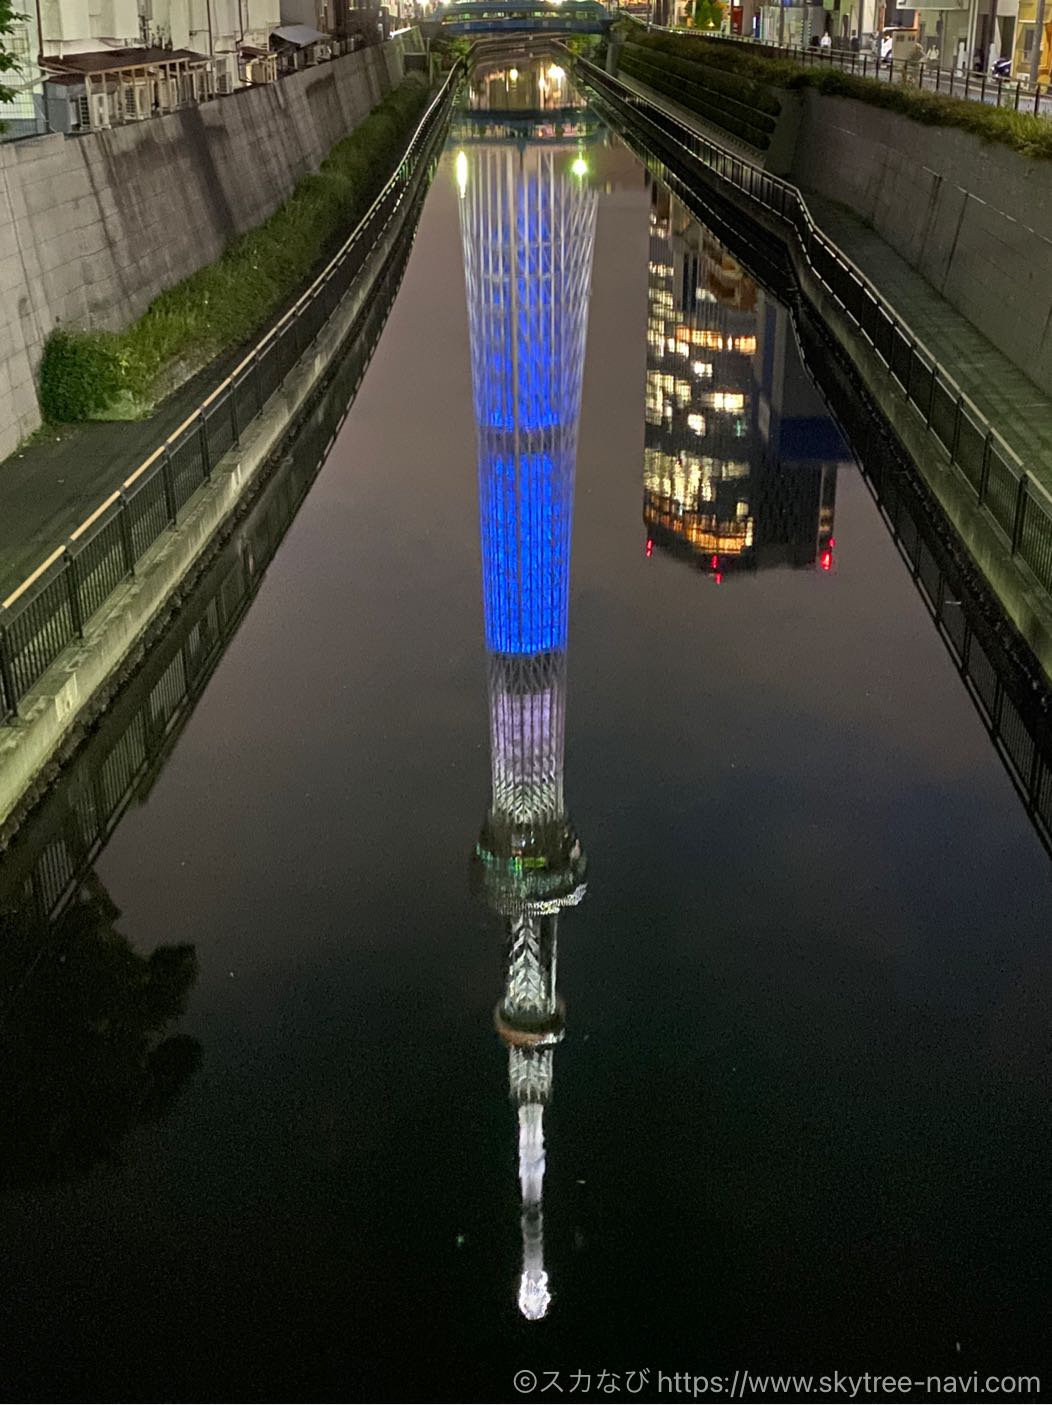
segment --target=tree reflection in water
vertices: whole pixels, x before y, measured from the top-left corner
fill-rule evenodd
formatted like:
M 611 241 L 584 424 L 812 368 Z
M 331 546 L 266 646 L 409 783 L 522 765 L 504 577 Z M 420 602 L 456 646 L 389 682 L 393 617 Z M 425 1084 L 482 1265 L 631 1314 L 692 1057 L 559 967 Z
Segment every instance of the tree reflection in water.
M 78 1179 L 100 1163 L 117 1159 L 121 1139 L 136 1127 L 156 1121 L 165 1114 L 200 1062 L 201 1047 L 191 1036 L 166 1033 L 182 1014 L 198 970 L 193 945 L 160 946 L 147 957 L 137 952 L 116 926 L 120 912 L 94 873 L 89 873 L 73 900 L 51 928 L 42 946 L 40 926 L 10 911 L 0 913 L 0 989 L 4 990 L 0 1019 L 0 1186 L 7 1188 L 38 1186 Z

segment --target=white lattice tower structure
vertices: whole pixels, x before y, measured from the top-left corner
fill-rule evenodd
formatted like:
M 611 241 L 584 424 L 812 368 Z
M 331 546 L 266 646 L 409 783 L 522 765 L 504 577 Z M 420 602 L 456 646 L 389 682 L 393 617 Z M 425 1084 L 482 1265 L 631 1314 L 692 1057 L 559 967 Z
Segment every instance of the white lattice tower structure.
M 469 320 L 477 436 L 484 615 L 488 654 L 492 791 L 490 807 L 476 851 L 477 870 L 490 904 L 505 919 L 507 943 L 504 992 L 494 1018 L 509 1051 L 509 1091 L 518 1113 L 523 1259 L 518 1304 L 527 1319 L 544 1317 L 550 1301 L 543 1249 L 544 1108 L 551 1094 L 553 1048 L 562 1036 L 562 1007 L 556 992 L 557 923 L 559 909 L 579 903 L 584 893 L 585 855 L 567 814 L 563 792 L 568 606 L 574 471 L 596 209 L 583 160 L 572 146 L 477 145 L 456 157 Z

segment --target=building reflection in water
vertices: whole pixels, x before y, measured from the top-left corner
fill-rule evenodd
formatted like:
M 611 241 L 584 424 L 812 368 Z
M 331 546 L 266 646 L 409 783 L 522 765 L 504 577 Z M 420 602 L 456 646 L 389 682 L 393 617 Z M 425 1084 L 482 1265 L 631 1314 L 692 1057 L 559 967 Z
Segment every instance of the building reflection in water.
M 835 543 L 833 525 L 837 463 L 851 457 L 795 352 L 786 310 L 766 296 L 720 243 L 661 187 L 653 186 L 650 222 L 644 504 L 648 552 L 656 546 L 687 558 L 720 582 L 740 571 L 779 566 L 833 568 Z
M 543 1246 L 544 1110 L 552 1094 L 553 1052 L 563 1033 L 564 1009 L 556 987 L 559 912 L 580 903 L 585 892 L 585 854 L 567 811 L 563 788 L 569 580 L 575 456 L 597 200 L 583 146 L 556 130 L 501 141 L 489 124 L 483 140 L 467 140 L 455 157 L 468 306 L 477 443 L 484 619 L 488 666 L 492 794 L 473 860 L 473 879 L 505 927 L 504 991 L 495 1011 L 496 1027 L 508 1050 L 509 1093 L 517 1110 L 522 1249 L 518 1307 L 527 1320 L 543 1318 L 551 1302 Z

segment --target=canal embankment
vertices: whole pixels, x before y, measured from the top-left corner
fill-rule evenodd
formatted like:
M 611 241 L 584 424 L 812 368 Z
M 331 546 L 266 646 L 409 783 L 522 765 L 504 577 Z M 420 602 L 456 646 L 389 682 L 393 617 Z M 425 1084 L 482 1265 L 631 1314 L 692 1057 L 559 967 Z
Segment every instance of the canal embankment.
M 753 160 L 807 192 L 835 202 L 870 227 L 1030 381 L 1052 396 L 1052 120 L 829 70 L 809 69 L 753 51 L 750 46 L 671 34 L 648 35 L 631 25 L 615 50 L 614 68 L 722 134 L 720 140 L 747 144 Z
M 39 369 L 47 339 L 56 328 L 112 331 L 128 327 L 159 294 L 219 258 L 231 242 L 266 221 L 305 176 L 317 171 L 332 148 L 350 133 L 404 77 L 406 44 L 416 42 L 415 30 L 405 35 L 302 71 L 275 83 L 244 88 L 220 100 L 118 127 L 72 136 L 54 134 L 0 145 L 0 457 L 40 425 Z
M 0 608 L 0 709 L 8 718 L 0 730 L 0 834 L 9 834 L 72 751 L 230 529 L 240 509 L 266 477 L 280 447 L 330 373 L 348 338 L 361 338 L 378 305 L 388 306 L 390 298 L 379 294 L 404 265 L 438 145 L 444 134 L 457 78 L 450 76 L 399 157 L 396 171 L 355 231 L 297 302 L 186 419 L 70 535 Z
M 789 254 L 798 288 L 849 360 L 861 386 L 891 428 L 986 579 L 1005 612 L 1050 678 L 1052 669 L 1052 400 L 858 216 L 763 170 L 763 162 L 739 141 L 727 143 L 720 130 L 633 78 L 631 92 L 590 66 L 582 74 L 620 106 L 618 115 L 690 182 L 712 187 L 753 227 L 780 241 Z

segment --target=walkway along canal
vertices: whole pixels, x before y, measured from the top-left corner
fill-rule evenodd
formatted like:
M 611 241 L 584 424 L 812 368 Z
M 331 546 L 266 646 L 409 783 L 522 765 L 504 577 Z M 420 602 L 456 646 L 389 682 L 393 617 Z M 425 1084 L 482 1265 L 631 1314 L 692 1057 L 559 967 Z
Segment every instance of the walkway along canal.
M 5 952 L 1 1179 L 11 1291 L 0 1333 L 11 1393 L 33 1398 L 511 1399 L 516 1372 L 576 1374 L 768 1372 L 1040 1375 L 1047 1368 L 1046 1049 L 1052 890 L 1041 808 L 1020 773 L 1048 775 L 1044 738 L 1023 715 L 1028 657 L 922 488 L 815 327 L 777 296 L 786 259 L 712 202 L 703 221 L 676 174 L 646 168 L 574 89 L 558 58 L 523 54 L 479 66 L 453 123 L 409 258 L 266 487 L 99 725 L 0 860 Z
M 404 261 L 459 79 L 459 68 L 450 73 L 409 140 L 398 167 L 344 244 L 298 299 L 189 416 L 0 603 L 0 721 L 10 724 L 0 728 L 0 836 L 15 823 L 59 758 L 76 746 L 80 728 L 96 716 L 120 675 L 257 482 L 345 341 L 360 335 L 375 287 L 382 286 L 390 268 Z

